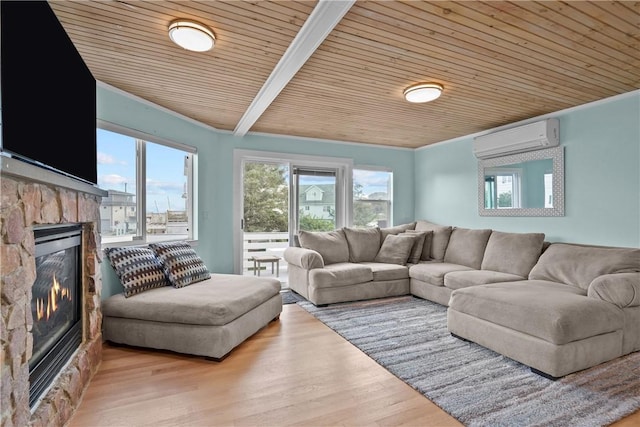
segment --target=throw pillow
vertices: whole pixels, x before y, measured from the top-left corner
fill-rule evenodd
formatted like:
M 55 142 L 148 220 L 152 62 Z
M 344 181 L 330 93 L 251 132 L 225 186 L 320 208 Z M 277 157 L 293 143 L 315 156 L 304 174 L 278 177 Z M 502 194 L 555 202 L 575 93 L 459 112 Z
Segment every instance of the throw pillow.
M 405 231 L 415 229 L 416 225 L 416 221 L 411 223 L 403 224 L 391 227 L 381 228 L 380 231 L 380 239 L 381 245 L 387 236 L 391 234 L 393 235 L 397 235 Z
M 393 264 L 406 265 L 409 256 L 415 240 L 414 236 L 404 235 L 388 235 L 385 239 L 379 251 L 374 260 L 374 262 Z
M 417 264 L 422 259 L 424 246 L 427 234 L 433 233 L 431 232 L 421 232 L 413 230 L 408 230 L 404 232 L 399 234 L 399 236 L 405 235 L 409 236 L 414 237 L 414 244 L 412 248 L 409 256 L 406 262 L 412 264 Z
M 344 231 L 341 229 L 328 232 L 312 232 L 301 230 L 298 233 L 299 240 L 301 247 L 308 249 L 314 250 L 322 256 L 325 265 L 349 261 L 349 250 Z
M 211 274 L 202 260 L 187 242 L 181 241 L 177 242 L 153 243 L 149 245 L 156 255 L 162 264 L 164 271 L 172 285 L 177 288 L 181 288 L 190 284 L 202 281 L 210 278 Z
M 151 249 L 136 247 L 115 247 L 105 249 L 105 253 L 118 278 L 122 284 L 124 297 L 128 297 L 152 289 L 170 285 L 170 284 L 163 270 L 162 265 Z
M 349 247 L 349 261 L 354 263 L 363 262 L 372 262 L 380 249 L 380 231 L 378 227 L 364 228 L 351 228 L 345 227 L 343 228 Z
M 430 254 L 428 259 L 442 262 L 444 258 L 449 240 L 453 227 L 451 226 L 444 226 L 422 220 L 418 220 L 415 227 L 415 231 L 433 231 Z

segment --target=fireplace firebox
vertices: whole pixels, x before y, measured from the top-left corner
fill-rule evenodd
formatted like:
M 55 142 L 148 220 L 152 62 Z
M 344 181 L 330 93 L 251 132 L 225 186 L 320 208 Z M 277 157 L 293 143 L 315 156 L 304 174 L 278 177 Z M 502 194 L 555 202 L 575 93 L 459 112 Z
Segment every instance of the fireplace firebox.
M 33 349 L 29 364 L 29 378 L 30 382 L 29 403 L 32 408 L 82 343 L 82 315 L 81 311 L 82 293 L 82 228 L 81 224 L 69 225 L 63 225 L 34 228 L 36 267 L 36 279 L 32 287 L 31 309 L 33 320 L 32 332 L 33 342 Z

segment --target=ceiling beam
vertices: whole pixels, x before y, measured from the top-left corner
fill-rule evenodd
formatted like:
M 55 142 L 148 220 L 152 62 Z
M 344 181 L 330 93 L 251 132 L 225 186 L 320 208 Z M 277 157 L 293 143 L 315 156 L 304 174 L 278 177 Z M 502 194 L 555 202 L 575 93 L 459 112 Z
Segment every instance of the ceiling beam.
M 303 65 L 339 22 L 355 2 L 355 0 L 320 0 L 307 19 L 254 99 L 237 124 L 233 134 L 237 136 L 244 136 Z

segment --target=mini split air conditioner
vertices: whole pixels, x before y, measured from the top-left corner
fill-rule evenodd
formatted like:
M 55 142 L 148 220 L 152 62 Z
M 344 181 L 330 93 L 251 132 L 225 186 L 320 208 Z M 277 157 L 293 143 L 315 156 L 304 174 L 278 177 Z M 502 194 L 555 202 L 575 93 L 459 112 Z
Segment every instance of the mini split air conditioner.
M 559 123 L 558 119 L 547 119 L 544 120 L 513 128 L 481 136 L 475 138 L 473 144 L 473 149 L 475 156 L 482 159 L 554 147 L 559 145 Z

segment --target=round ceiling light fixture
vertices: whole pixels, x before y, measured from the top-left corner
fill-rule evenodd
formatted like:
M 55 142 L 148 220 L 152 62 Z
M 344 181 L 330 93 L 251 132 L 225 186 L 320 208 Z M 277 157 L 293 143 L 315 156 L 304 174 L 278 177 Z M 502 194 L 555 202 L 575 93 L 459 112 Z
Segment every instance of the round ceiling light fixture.
M 407 87 L 403 92 L 405 98 L 408 102 L 417 103 L 423 103 L 432 101 L 438 98 L 441 94 L 443 90 L 443 85 L 436 83 L 420 83 Z
M 188 50 L 199 52 L 207 51 L 213 48 L 215 41 L 215 35 L 207 26 L 191 20 L 179 19 L 171 22 L 168 28 L 169 36 L 172 41 L 181 47 Z

